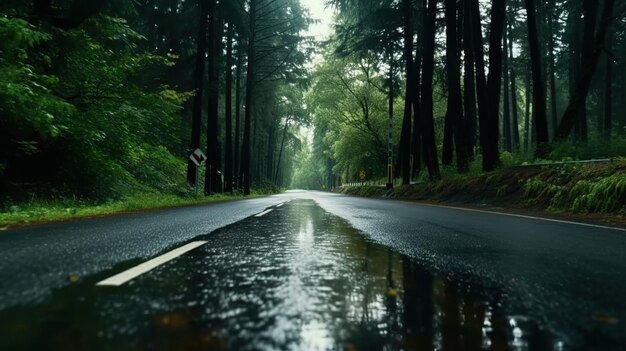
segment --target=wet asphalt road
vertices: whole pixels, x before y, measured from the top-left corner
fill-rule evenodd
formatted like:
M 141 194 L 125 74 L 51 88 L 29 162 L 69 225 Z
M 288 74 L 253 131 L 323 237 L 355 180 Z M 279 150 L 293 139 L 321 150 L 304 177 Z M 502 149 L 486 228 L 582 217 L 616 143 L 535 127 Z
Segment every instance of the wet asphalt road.
M 623 349 L 626 341 L 626 302 L 626 231 L 390 201 L 363 199 L 316 192 L 292 192 L 268 198 L 47 226 L 0 233 L 0 349 L 111 349 L 421 349 L 430 346 L 439 349 Z M 94 283 L 192 239 L 208 240 L 207 244 L 117 288 L 96 287 Z M 274 209 L 263 217 L 249 217 L 269 207 Z M 66 279 L 72 273 L 82 277 L 74 284 Z M 291 199 L 288 205 L 271 207 Z

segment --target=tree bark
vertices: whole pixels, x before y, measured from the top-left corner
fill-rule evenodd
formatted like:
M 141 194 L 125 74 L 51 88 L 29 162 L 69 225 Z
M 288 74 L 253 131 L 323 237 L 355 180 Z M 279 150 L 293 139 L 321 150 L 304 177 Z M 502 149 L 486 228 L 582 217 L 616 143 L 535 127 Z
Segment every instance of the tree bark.
M 52 16 L 52 0 L 34 0 L 33 3 L 32 14 L 35 16 L 43 18 L 48 18 Z
M 531 74 L 527 72 L 525 76 L 525 110 L 524 133 L 524 150 L 528 152 L 530 148 L 532 136 L 532 130 L 530 127 L 531 121 L 530 117 L 531 97 L 530 99 L 531 91 Z
M 487 84 L 485 71 L 484 50 L 482 28 L 480 17 L 479 0 L 470 0 L 470 7 L 467 9 L 470 13 L 472 32 L 472 39 L 474 46 L 474 57 L 476 72 L 476 93 L 478 105 L 479 139 L 479 143 L 481 148 L 481 152 L 484 152 L 487 138 L 487 133 L 485 129 L 487 125 L 487 119 L 489 99 L 487 95 Z M 483 160 L 483 169 L 484 167 L 484 158 Z
M 422 135 L 424 159 L 429 172 L 429 176 L 431 180 L 440 179 L 440 171 L 437 156 L 434 127 L 433 106 L 433 90 L 434 60 L 435 42 L 436 22 L 437 0 L 425 0 L 428 5 L 427 9 L 424 13 L 424 38 L 423 42 L 424 47 L 421 102 L 422 131 Z
M 463 23 L 464 31 L 463 46 L 465 54 L 464 59 L 464 109 L 468 138 L 468 156 L 472 157 L 474 154 L 474 149 L 477 145 L 476 140 L 477 123 L 476 114 L 477 114 L 476 107 L 475 77 L 474 60 L 474 40 L 472 32 L 472 21 L 471 16 L 472 12 L 470 6 L 466 6 L 464 10 L 465 21 Z
M 208 9 L 207 2 L 203 0 L 199 0 L 200 6 L 200 16 L 198 26 L 198 33 L 196 47 L 196 64 L 194 72 L 194 88 L 195 92 L 192 113 L 190 153 L 199 148 L 200 144 L 202 123 L 202 106 L 204 79 L 205 59 L 207 40 Z M 197 166 L 189 158 L 187 169 L 187 180 L 191 186 L 195 186 L 197 181 Z
M 225 72 L 226 76 L 225 81 L 225 142 L 224 149 L 225 147 L 224 172 L 224 188 L 226 192 L 232 193 L 233 189 L 233 181 L 232 130 L 232 68 L 233 64 L 232 60 L 233 50 L 233 40 L 234 32 L 232 23 L 228 23 L 226 53 L 226 67 Z
M 569 75 L 569 97 L 574 96 L 576 88 L 581 78 L 581 53 L 582 49 L 581 44 L 581 23 L 582 10 L 581 1 L 577 2 L 574 2 L 572 10 L 568 13 L 567 24 L 569 43 L 569 63 L 568 67 Z M 574 125 L 574 139 L 579 140 L 581 139 L 580 126 L 579 120 L 586 118 L 582 115 L 586 113 L 586 108 L 580 110 Z
M 278 186 L 278 177 L 280 169 L 284 147 L 285 142 L 287 137 L 287 133 L 289 124 L 289 119 L 287 119 L 285 123 L 285 126 L 283 132 L 280 148 L 277 162 L 276 171 L 274 179 L 274 181 Z
M 240 149 L 241 141 L 241 107 L 241 77 L 243 61 L 243 41 L 240 34 L 238 35 L 237 58 L 235 97 L 235 120 L 234 143 L 234 174 L 236 178 L 235 185 L 237 189 L 241 189 L 241 161 L 240 163 L 241 153 Z
M 612 78 L 613 72 L 612 68 L 613 64 L 613 59 L 610 54 L 606 54 L 605 71 L 604 101 L 602 121 L 602 126 L 601 130 L 604 136 L 607 140 L 611 140 L 612 128 Z M 607 52 L 611 52 L 612 40 L 611 35 L 608 35 L 607 40 L 606 46 Z
M 207 130 L 207 162 L 205 176 L 205 195 L 211 195 L 219 190 L 218 169 L 219 171 L 218 121 L 219 78 L 217 68 L 218 54 L 218 33 L 216 0 L 209 0 L 208 54 L 207 56 L 208 62 L 208 89 L 207 93 L 208 97 L 207 101 L 208 105 L 207 111 L 208 115 Z
M 500 91 L 502 76 L 502 37 L 504 28 L 505 6 L 505 0 L 493 0 L 492 4 L 491 17 L 489 61 L 489 72 L 487 85 L 487 89 L 489 98 L 488 111 L 481 121 L 481 134 L 484 134 L 483 153 L 483 171 L 492 171 L 499 163 L 499 109 Z
M 509 48 L 511 89 L 512 122 L 513 144 L 513 150 L 518 152 L 521 148 L 519 130 L 518 106 L 517 95 L 517 85 L 516 78 L 517 80 L 515 69 L 513 51 L 513 46 L 512 27 L 513 19 L 509 16 L 509 29 L 508 27 L 509 34 L 508 39 Z
M 548 55 L 550 75 L 550 105 L 551 115 L 553 134 L 556 134 L 557 124 L 558 126 L 557 105 L 556 82 L 556 76 L 555 57 L 554 53 L 555 49 L 554 36 L 554 24 L 555 0 L 548 0 L 548 8 L 549 14 L 548 22 L 549 40 Z
M 411 0 L 402 0 L 402 4 L 404 24 L 404 51 L 406 78 L 406 86 L 404 112 L 400 145 L 401 151 L 399 154 L 401 161 L 402 184 L 406 185 L 410 184 L 411 174 L 410 160 L 411 152 L 411 135 L 412 111 L 412 104 L 414 84 L 413 47 L 412 12 Z M 390 90 L 394 86 L 390 83 Z
M 579 83 L 577 85 L 574 95 L 571 97 L 557 130 L 555 141 L 560 142 L 567 139 L 575 123 L 580 110 L 584 106 L 593 76 L 595 73 L 598 62 L 603 50 L 604 44 L 606 39 L 606 35 L 611 19 L 614 4 L 614 0 L 605 0 L 604 7 L 601 20 L 589 62 L 585 67 Z
M 391 163 L 393 159 L 393 137 L 394 115 L 394 88 L 393 65 L 393 55 L 390 49 L 387 55 L 389 63 L 388 90 L 388 113 L 389 123 L 388 127 L 387 162 L 387 179 L 386 188 L 389 189 L 393 188 L 393 183 L 394 175 Z M 403 123 L 400 139 L 400 144 L 398 148 L 398 157 L 395 169 L 399 171 L 404 167 L 405 163 L 404 154 L 409 152 L 409 150 L 404 148 L 408 132 L 403 120 Z
M 528 34 L 531 59 L 531 66 L 533 85 L 533 112 L 537 146 L 536 153 L 536 157 L 543 158 L 547 157 L 548 137 L 546 110 L 546 103 L 544 83 L 542 79 L 541 65 L 541 61 L 537 28 L 535 6 L 534 0 L 525 0 L 527 15 Z
M 251 181 L 250 177 L 251 173 L 250 171 L 251 161 L 250 157 L 251 151 L 251 129 L 252 109 L 254 89 L 254 81 L 255 67 L 254 63 L 255 57 L 255 44 L 256 32 L 255 28 L 256 20 L 256 0 L 250 0 L 249 17 L 249 29 L 250 35 L 248 43 L 248 59 L 246 83 L 245 111 L 244 132 L 242 146 L 242 171 L 244 195 L 250 195 L 250 190 Z
M 446 60 L 448 75 L 448 95 L 446 124 L 450 124 L 448 133 L 452 134 L 456 148 L 457 170 L 462 173 L 469 170 L 468 158 L 466 151 L 466 147 L 465 124 L 463 116 L 460 76 L 460 62 L 457 21 L 457 11 L 456 0 L 446 0 Z M 444 135 L 444 151 L 443 163 L 446 164 L 445 161 L 452 161 L 452 140 L 449 140 L 447 145 Z
M 512 153 L 511 119 L 510 102 L 510 91 L 509 68 L 510 70 L 508 52 L 508 30 L 505 30 L 503 36 L 503 106 L 503 133 L 505 150 Z
M 418 49 L 416 54 L 415 67 L 415 78 L 413 96 L 413 120 L 412 151 L 413 159 L 411 175 L 412 178 L 417 178 L 421 170 L 422 156 L 422 140 L 421 111 L 421 73 L 422 51 Z

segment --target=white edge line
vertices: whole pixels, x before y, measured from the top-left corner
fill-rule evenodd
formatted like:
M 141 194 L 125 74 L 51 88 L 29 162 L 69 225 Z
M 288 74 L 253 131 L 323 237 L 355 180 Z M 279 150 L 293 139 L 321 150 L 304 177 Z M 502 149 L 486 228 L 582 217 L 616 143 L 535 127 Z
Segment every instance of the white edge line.
M 278 208 L 281 207 L 284 203 L 283 201 L 283 203 L 280 203 L 274 207 Z
M 175 249 L 166 253 L 113 276 L 110 277 L 97 283 L 96 286 L 119 286 L 157 267 L 194 249 L 207 243 L 207 241 L 195 241 Z
M 612 230 L 625 231 L 626 233 L 626 228 L 613 227 L 609 226 L 598 225 L 586 223 L 555 219 L 543 217 L 537 217 L 533 216 L 502 212 L 494 211 L 483 210 L 468 208 L 451 206 L 439 205 L 423 203 L 418 203 L 408 202 L 410 203 L 433 207 L 454 209 L 458 210 L 474 212 L 507 216 L 514 217 L 529 219 L 540 220 L 558 223 L 569 224 L 589 227 Z
M 263 216 L 268 213 L 272 211 L 272 209 L 268 209 L 268 210 L 262 212 L 255 215 L 254 217 L 259 217 Z

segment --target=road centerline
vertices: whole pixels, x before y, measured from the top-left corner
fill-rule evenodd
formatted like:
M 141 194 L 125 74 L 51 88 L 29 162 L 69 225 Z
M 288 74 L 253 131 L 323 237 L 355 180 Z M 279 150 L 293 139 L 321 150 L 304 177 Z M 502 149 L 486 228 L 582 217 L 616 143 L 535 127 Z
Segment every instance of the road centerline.
M 96 286 L 119 286 L 149 271 L 194 249 L 207 243 L 207 241 L 195 241 L 170 251 L 164 254 L 124 271 L 108 278 L 97 283 Z
M 271 212 L 272 210 L 273 209 L 269 209 L 267 210 L 262 212 L 255 215 L 254 217 L 261 217 Z

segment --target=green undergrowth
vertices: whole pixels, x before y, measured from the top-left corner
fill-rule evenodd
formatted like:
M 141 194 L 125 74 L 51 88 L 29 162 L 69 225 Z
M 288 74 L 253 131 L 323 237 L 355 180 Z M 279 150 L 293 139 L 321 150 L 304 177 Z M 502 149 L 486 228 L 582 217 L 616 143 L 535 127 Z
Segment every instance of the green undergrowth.
M 442 180 L 395 187 L 395 197 L 403 199 L 430 200 L 446 202 L 503 205 L 542 210 L 557 213 L 605 214 L 626 217 L 626 159 L 620 158 L 608 163 L 586 164 L 567 164 L 547 166 L 540 169 L 532 169 L 514 170 L 507 168 L 484 174 L 471 173 L 466 175 L 445 174 Z M 357 196 L 376 197 L 383 196 L 386 188 L 377 186 L 341 187 L 343 193 Z
M 217 194 L 210 196 L 182 196 L 150 193 L 133 195 L 120 199 L 99 203 L 89 202 L 73 199 L 51 200 L 34 200 L 24 203 L 9 206 L 0 213 L 0 229 L 6 229 L 8 226 L 42 222 L 66 220 L 90 217 L 104 216 L 113 214 L 171 207 L 205 204 L 215 202 L 257 197 L 269 194 L 265 189 L 254 191 L 251 196 L 244 197 L 240 194 Z

